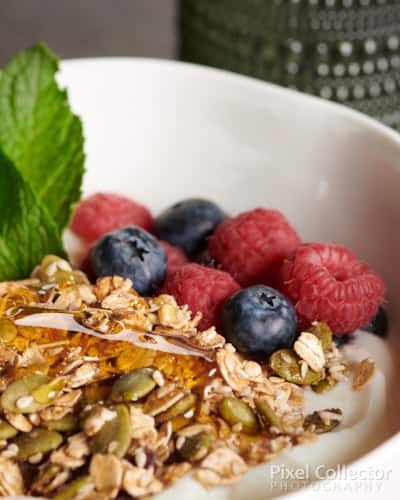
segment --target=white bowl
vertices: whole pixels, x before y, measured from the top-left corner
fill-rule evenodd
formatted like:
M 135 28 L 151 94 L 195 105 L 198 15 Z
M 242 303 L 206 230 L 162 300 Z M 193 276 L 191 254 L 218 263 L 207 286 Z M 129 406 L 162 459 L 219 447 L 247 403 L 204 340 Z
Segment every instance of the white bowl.
M 86 193 L 102 190 L 124 193 L 149 205 L 155 212 L 179 199 L 192 196 L 203 196 L 216 200 L 231 213 L 262 205 L 277 208 L 284 212 L 305 240 L 333 241 L 347 245 L 382 274 L 387 283 L 390 318 L 393 325 L 400 309 L 400 275 L 397 269 L 400 252 L 400 135 L 375 122 L 343 107 L 251 79 L 222 71 L 173 62 L 133 59 L 91 59 L 63 62 L 60 80 L 67 85 L 73 107 L 83 118 L 86 136 L 87 168 L 84 185 Z M 383 443 L 371 441 L 376 449 L 364 448 L 368 453 L 352 463 L 352 470 L 386 466 L 393 470 L 390 480 L 382 481 L 377 498 L 397 498 L 400 454 L 398 387 L 389 380 L 390 423 L 385 436 L 393 436 Z M 265 498 L 265 484 L 259 478 L 250 486 L 207 492 L 189 481 L 185 495 L 201 498 Z M 333 489 L 338 480 L 323 482 L 296 492 L 291 498 L 346 498 L 347 492 L 353 499 L 357 492 L 353 482 L 348 491 Z M 393 330 L 389 341 L 394 354 L 397 347 Z M 368 497 L 368 490 L 363 488 L 363 497 Z M 400 370 L 393 377 L 399 380 Z

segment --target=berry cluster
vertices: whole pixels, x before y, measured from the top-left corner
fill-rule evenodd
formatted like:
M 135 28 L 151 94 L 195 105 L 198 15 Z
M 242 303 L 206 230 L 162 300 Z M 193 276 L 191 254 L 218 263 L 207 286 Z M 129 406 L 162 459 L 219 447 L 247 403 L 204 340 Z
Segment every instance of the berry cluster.
M 349 249 L 332 243 L 304 243 L 283 214 L 276 210 L 259 208 L 242 213 L 235 217 L 227 217 L 218 205 L 205 199 L 188 199 L 175 204 L 154 218 L 146 207 L 125 197 L 113 194 L 97 193 L 82 201 L 77 208 L 70 228 L 91 246 L 82 268 L 94 279 L 100 276 L 115 274 L 131 279 L 136 290 L 143 295 L 166 293 L 172 294 L 180 305 L 187 304 L 192 311 L 202 313 L 201 329 L 206 329 L 214 325 L 243 353 L 256 354 L 270 354 L 279 348 L 292 346 L 299 329 L 306 328 L 314 321 L 327 322 L 337 336 L 347 335 L 366 324 L 370 331 L 383 300 L 385 289 L 383 281 L 367 264 L 359 261 Z

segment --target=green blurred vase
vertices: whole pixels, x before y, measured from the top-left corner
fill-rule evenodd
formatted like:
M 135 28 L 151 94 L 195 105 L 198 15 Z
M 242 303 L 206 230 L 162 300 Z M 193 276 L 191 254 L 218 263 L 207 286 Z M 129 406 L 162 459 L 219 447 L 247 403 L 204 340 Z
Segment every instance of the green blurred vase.
M 183 60 L 226 69 L 263 79 L 346 104 L 370 115 L 395 128 L 400 130 L 400 0 L 181 0 L 179 17 L 180 31 L 180 56 Z

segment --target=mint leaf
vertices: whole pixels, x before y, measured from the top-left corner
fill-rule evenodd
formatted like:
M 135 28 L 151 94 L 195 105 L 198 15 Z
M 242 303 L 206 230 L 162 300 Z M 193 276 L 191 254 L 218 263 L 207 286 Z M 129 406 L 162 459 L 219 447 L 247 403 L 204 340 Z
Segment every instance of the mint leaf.
M 22 51 L 13 58 L 0 74 L 0 146 L 31 186 L 33 191 L 51 215 L 61 231 L 68 224 L 73 204 L 79 200 L 81 195 L 81 186 L 84 169 L 83 133 L 80 119 L 70 111 L 66 92 L 59 89 L 55 77 L 58 67 L 58 59 L 44 44 L 38 44 L 32 48 Z
M 41 260 L 46 255 L 50 253 L 64 256 L 59 230 L 28 184 L 4 153 L 0 149 L 0 280 L 12 280 L 29 276 L 32 270 Z

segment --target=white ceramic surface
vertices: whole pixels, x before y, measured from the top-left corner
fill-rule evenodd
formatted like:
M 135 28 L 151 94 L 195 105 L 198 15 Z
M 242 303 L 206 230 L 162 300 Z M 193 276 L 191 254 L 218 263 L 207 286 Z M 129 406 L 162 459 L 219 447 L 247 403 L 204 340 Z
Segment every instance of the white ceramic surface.
M 387 281 L 390 317 L 394 325 L 400 309 L 400 275 L 397 268 L 400 251 L 400 136 L 363 116 L 336 105 L 230 73 L 177 63 L 135 59 L 94 59 L 63 62 L 60 81 L 68 87 L 73 107 L 83 118 L 87 140 L 87 173 L 85 179 L 85 193 L 106 190 L 124 193 L 149 205 L 155 212 L 183 197 L 204 196 L 214 199 L 232 213 L 260 205 L 278 208 L 284 212 L 305 240 L 328 240 L 348 245 L 380 272 Z M 384 466 L 393 470 L 391 481 L 383 481 L 378 492 L 375 487 L 369 498 L 399 498 L 400 456 L 400 435 L 395 435 L 398 429 L 399 401 L 396 388 L 388 385 L 391 417 L 386 434 L 394 436 L 352 464 L 353 470 Z M 335 489 L 335 481 L 327 481 L 325 486 L 305 488 L 289 497 L 299 499 L 338 499 L 358 497 L 354 485 L 347 493 L 340 485 Z M 196 492 L 196 498 L 217 498 L 214 493 Z M 397 348 L 395 327 L 390 342 L 394 353 Z M 247 498 L 243 489 L 230 498 Z M 368 498 L 368 491 L 363 487 L 361 498 Z M 257 490 L 256 498 L 263 498 L 262 488 Z

